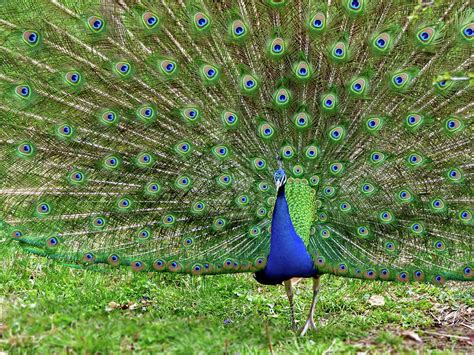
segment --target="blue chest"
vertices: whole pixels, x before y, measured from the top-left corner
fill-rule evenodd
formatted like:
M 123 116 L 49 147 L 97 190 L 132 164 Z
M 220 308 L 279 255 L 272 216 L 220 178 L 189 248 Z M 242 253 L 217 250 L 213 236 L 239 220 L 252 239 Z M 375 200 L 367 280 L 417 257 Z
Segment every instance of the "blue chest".
M 278 195 L 273 214 L 269 257 L 265 269 L 256 273 L 256 280 L 261 283 L 266 284 L 279 284 L 286 280 L 295 277 L 314 277 L 317 273 L 313 261 L 307 250 L 306 246 L 301 238 L 299 237 L 294 228 L 290 217 L 289 210 L 284 191 L 284 185 L 278 190 Z

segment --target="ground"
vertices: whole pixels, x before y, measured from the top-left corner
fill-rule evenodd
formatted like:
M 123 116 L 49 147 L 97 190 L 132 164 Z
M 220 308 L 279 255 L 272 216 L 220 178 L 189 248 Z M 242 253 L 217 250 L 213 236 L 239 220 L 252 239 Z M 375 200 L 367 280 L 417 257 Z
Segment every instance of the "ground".
M 316 311 L 319 329 L 302 338 L 289 329 L 289 307 L 283 287 L 262 286 L 255 282 L 250 274 L 203 277 L 191 277 L 186 275 L 133 273 L 123 269 L 110 272 L 86 272 L 60 265 L 52 261 L 24 253 L 15 245 L 0 241 L 0 352 L 17 353 L 111 353 L 145 352 L 227 354 L 285 353 L 396 352 L 472 352 L 474 344 L 474 289 L 472 283 L 449 283 L 441 287 L 422 284 L 401 284 L 354 280 L 324 275 L 321 280 L 322 289 Z M 296 314 L 302 326 L 311 300 L 311 282 L 303 281 L 296 286 Z

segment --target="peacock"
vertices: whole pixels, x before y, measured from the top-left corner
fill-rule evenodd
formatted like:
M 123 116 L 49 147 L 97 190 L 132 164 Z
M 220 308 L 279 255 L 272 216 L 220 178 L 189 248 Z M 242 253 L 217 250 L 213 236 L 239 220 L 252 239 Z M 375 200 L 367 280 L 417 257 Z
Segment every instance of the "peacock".
M 473 189 L 473 56 L 474 12 L 469 1 L 351 0 L 163 0 L 157 1 L 5 0 L 0 7 L 0 232 L 9 240 L 17 241 L 24 250 L 85 270 L 129 268 L 137 272 L 166 272 L 199 275 L 251 273 L 260 284 L 285 286 L 291 309 L 291 324 L 295 325 L 292 278 L 313 279 L 313 300 L 302 334 L 315 327 L 314 316 L 321 275 L 328 274 L 359 279 L 442 284 L 447 280 L 474 281 Z

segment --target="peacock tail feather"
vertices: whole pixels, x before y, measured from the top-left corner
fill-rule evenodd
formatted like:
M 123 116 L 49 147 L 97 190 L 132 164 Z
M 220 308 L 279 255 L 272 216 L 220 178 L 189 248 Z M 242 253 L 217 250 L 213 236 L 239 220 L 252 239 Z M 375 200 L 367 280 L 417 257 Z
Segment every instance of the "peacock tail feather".
M 260 271 L 265 267 L 270 247 L 272 212 L 277 196 L 272 174 L 281 166 L 289 177 L 285 191 L 293 227 L 304 242 L 318 272 L 368 279 L 442 283 L 446 280 L 474 280 L 473 180 L 473 51 L 474 13 L 468 1 L 339 0 L 331 1 L 250 0 L 224 1 L 132 1 L 14 0 L 1 2 L 0 17 L 0 232 L 19 242 L 28 251 L 88 268 L 127 266 L 137 271 L 162 271 L 204 274 Z

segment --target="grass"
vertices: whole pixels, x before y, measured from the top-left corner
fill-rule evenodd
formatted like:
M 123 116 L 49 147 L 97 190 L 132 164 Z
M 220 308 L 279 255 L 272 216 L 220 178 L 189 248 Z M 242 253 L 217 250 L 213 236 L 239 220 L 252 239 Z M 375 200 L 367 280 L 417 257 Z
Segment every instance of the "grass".
M 270 346 L 275 353 L 321 353 L 325 351 L 357 353 L 361 351 L 382 352 L 392 351 L 399 352 L 428 351 L 448 352 L 471 352 L 474 339 L 474 291 L 471 283 L 449 283 L 443 287 L 420 284 L 403 285 L 391 283 L 371 282 L 326 276 L 322 277 L 322 287 L 316 313 L 320 325 L 318 331 L 301 338 L 289 329 L 289 308 L 283 288 L 263 286 L 255 282 L 251 275 L 223 275 L 200 278 L 184 275 L 133 273 L 122 269 L 104 273 L 75 270 L 45 259 L 21 252 L 16 246 L 5 245 L 0 242 L 0 351 L 12 353 L 84 353 L 109 352 L 182 353 L 217 353 L 242 354 L 269 353 Z M 302 325 L 311 299 L 311 283 L 306 280 L 296 286 L 296 314 Z M 383 296 L 385 305 L 371 305 L 370 300 L 374 295 Z M 418 334 L 423 342 L 414 340 Z

